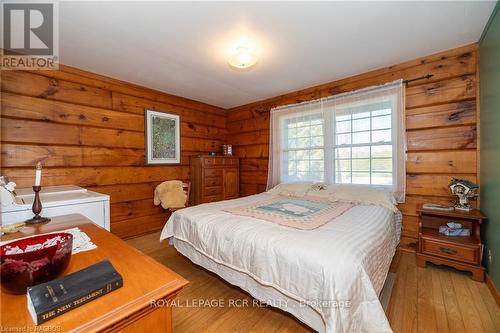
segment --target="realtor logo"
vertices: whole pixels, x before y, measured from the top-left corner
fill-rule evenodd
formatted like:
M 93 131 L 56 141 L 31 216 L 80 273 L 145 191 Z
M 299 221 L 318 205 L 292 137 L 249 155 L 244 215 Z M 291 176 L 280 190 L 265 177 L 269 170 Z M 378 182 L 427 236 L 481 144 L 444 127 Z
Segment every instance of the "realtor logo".
M 58 29 L 57 18 L 58 10 L 56 2 L 38 2 L 34 3 L 22 2 L 11 3 L 9 2 L 2 2 L 2 26 L 3 30 L 2 39 L 2 54 L 1 69 L 6 70 L 10 69 L 15 70 L 58 69 Z

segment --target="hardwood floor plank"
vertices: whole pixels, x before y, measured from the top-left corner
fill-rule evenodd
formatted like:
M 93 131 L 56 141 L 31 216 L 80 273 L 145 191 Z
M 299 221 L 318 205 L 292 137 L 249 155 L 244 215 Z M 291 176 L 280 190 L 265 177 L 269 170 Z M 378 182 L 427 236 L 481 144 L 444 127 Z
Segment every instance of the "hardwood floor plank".
M 483 331 L 481 323 L 479 319 L 480 317 L 478 312 L 473 302 L 465 280 L 465 279 L 469 277 L 463 275 L 457 274 L 451 274 L 452 283 L 457 297 L 459 307 L 464 323 L 465 328 L 467 332 L 479 332 Z M 470 318 L 477 318 L 474 320 L 470 320 Z
M 253 326 L 257 321 L 259 317 L 255 314 L 261 310 L 254 307 L 249 307 L 245 308 L 232 308 L 224 313 L 214 322 L 203 331 L 207 333 L 230 332 L 246 332 L 246 327 Z
M 287 333 L 292 332 L 290 333 L 314 332 L 314 331 L 306 327 L 299 322 L 294 320 L 295 321 L 293 321 L 287 320 L 283 321 L 279 327 L 276 331 L 278 333 Z
M 248 328 L 248 333 L 254 333 L 269 332 L 269 333 L 278 331 L 277 329 L 286 318 L 277 310 L 267 308 L 270 311 L 265 311 L 263 315 L 259 319 L 253 326 Z
M 387 313 L 390 324 L 395 333 L 420 332 L 458 333 L 463 332 L 500 332 L 500 310 L 485 284 L 472 281 L 468 275 L 449 268 L 429 264 L 426 268 L 417 268 L 414 254 L 398 252 L 394 259 L 390 270 L 397 274 Z M 190 281 L 189 285 L 181 291 L 173 308 L 173 326 L 175 332 L 267 332 L 312 332 L 314 331 L 289 314 L 276 308 L 252 306 L 253 299 L 248 293 L 226 282 L 214 274 L 194 264 L 179 253 L 165 241 L 159 242 L 159 232 L 128 240 L 129 244 L 139 249 L 183 276 Z M 230 300 L 247 300 L 248 306 L 229 306 Z M 199 302 L 221 300 L 225 306 L 210 306 Z
M 500 309 L 494 299 L 490 291 L 486 285 L 480 284 L 482 285 L 477 287 L 479 294 L 480 294 L 483 301 L 484 302 L 489 313 L 495 326 L 497 332 L 500 332 Z
M 206 330 L 211 323 L 223 313 L 228 310 L 222 307 L 213 307 L 198 305 L 202 302 L 209 301 L 218 301 L 227 290 L 218 280 L 207 280 L 199 279 L 198 282 L 195 278 L 192 282 L 194 287 L 181 292 L 178 297 L 179 302 L 179 306 L 173 308 L 173 314 L 175 319 L 173 321 L 173 330 L 176 332 L 198 332 Z
M 463 284 L 467 286 L 471 301 L 476 309 L 480 319 L 484 332 L 497 332 L 495 326 L 484 302 L 479 292 L 478 288 L 487 288 L 485 284 L 480 282 L 470 281 L 469 277 L 462 276 Z
M 437 326 L 437 322 L 435 313 L 434 304 L 432 301 L 434 292 L 432 287 L 433 283 L 433 278 L 428 269 L 417 267 L 417 307 L 419 312 L 417 317 L 418 321 L 418 332 L 427 333 L 434 332 L 438 332 Z
M 447 270 L 439 270 L 440 279 L 443 290 L 444 301 L 448 320 L 449 327 L 451 332 L 457 333 L 466 332 L 463 319 L 459 308 L 456 295 L 452 284 L 451 277 L 453 273 Z
M 441 284 L 440 276 L 437 269 L 433 267 L 429 267 L 430 274 L 432 275 L 432 303 L 434 308 L 436 324 L 438 333 L 449 333 L 448 319 L 446 315 L 446 310 L 443 297 L 442 285 Z
M 407 263 L 407 274 L 405 286 L 404 301 L 404 310 L 402 332 L 409 333 L 418 331 L 417 308 L 417 291 L 418 287 L 417 278 L 417 269 L 416 265 L 412 263 Z
M 402 327 L 404 312 L 404 296 L 407 273 L 408 260 L 408 256 L 402 254 L 399 260 L 399 265 L 397 269 L 397 275 L 390 302 L 389 307 L 388 315 L 390 324 L 394 332 L 397 333 L 402 332 Z

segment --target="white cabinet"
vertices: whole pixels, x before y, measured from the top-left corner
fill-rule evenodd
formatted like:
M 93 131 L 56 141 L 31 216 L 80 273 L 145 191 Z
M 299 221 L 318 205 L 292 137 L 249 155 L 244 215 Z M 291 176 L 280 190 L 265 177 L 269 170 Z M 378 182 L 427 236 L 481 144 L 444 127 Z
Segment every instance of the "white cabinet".
M 70 185 L 60 186 L 44 187 L 40 193 L 40 197 L 43 209 L 40 215 L 44 217 L 50 217 L 71 214 L 81 214 L 85 216 L 101 227 L 109 231 L 110 229 L 110 215 L 109 196 L 88 190 L 77 186 Z M 15 203 L 8 206 L 0 206 L 0 213 L 2 225 L 10 224 L 24 221 L 33 217 L 32 206 L 34 199 L 34 194 L 31 188 L 16 189 Z

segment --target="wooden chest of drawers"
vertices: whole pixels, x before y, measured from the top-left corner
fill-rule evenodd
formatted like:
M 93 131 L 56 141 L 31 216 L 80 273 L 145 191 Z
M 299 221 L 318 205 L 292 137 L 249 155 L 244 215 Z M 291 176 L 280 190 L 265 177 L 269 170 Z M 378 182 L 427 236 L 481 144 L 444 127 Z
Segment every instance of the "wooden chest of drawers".
M 450 212 L 431 210 L 419 209 L 419 236 L 417 254 L 417 265 L 420 267 L 425 267 L 427 261 L 440 265 L 448 265 L 460 270 L 464 270 L 472 272 L 472 279 L 479 281 L 483 281 L 484 277 L 484 269 L 481 265 L 483 246 L 480 233 L 480 226 L 486 217 L 476 210 L 469 212 L 452 211 Z M 471 229 L 471 236 L 448 236 L 438 233 L 439 226 L 444 226 L 450 222 L 461 223 L 466 228 Z
M 203 155 L 199 156 L 192 156 L 190 159 L 191 194 L 190 201 L 192 205 L 229 199 L 233 199 L 239 197 L 239 158 L 231 156 L 208 156 Z

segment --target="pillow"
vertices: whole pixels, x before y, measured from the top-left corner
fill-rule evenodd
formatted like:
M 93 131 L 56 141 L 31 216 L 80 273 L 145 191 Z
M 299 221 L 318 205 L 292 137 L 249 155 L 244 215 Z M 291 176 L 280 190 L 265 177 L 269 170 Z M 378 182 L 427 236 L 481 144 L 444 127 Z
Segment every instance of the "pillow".
M 281 183 L 266 192 L 273 195 L 278 195 L 294 197 L 302 197 L 307 196 L 313 198 L 333 201 L 339 201 L 365 205 L 377 205 L 388 209 L 394 212 L 398 211 L 396 206 L 397 202 L 391 192 L 385 190 L 364 185 L 357 185 L 343 184 L 327 185 L 323 183 L 303 182 L 292 182 L 288 183 Z
M 327 185 L 323 183 L 314 183 L 308 191 L 306 195 L 313 198 L 326 200 L 333 201 L 332 199 L 333 189 L 332 185 Z
M 275 195 L 291 196 L 296 197 L 301 197 L 305 196 L 312 187 L 314 183 L 310 182 L 291 182 L 289 183 L 281 183 L 271 189 L 267 191 L 267 193 Z
M 397 203 L 391 192 L 385 190 L 363 185 L 332 185 L 331 201 L 340 201 L 366 205 L 377 205 L 388 209 L 394 212 L 398 211 L 397 206 L 396 208 Z

